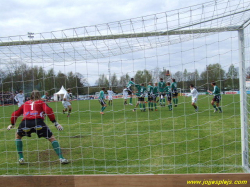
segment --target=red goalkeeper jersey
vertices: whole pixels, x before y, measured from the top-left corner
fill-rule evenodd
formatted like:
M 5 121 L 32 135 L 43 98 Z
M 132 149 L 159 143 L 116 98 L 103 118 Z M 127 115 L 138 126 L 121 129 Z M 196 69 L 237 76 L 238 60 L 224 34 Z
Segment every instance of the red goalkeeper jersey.
M 55 122 L 55 116 L 53 112 L 52 108 L 49 107 L 44 101 L 40 100 L 34 101 L 30 100 L 26 102 L 19 108 L 19 109 L 12 113 L 11 120 L 11 124 L 14 125 L 17 119 L 20 115 L 24 115 L 22 120 L 43 119 L 44 119 L 44 114 L 46 114 L 52 122 Z

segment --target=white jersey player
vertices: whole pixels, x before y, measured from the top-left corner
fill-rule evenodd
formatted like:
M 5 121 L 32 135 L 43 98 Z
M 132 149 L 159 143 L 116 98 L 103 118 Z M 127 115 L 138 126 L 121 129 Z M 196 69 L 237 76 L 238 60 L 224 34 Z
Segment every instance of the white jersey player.
M 126 87 L 124 87 L 123 91 L 124 105 L 127 105 L 128 91 Z
M 114 92 L 113 92 L 111 88 L 108 89 L 110 90 L 107 90 L 108 95 L 109 105 L 112 105 L 113 97 Z
M 18 107 L 20 107 L 24 104 L 25 98 L 24 94 L 23 93 L 21 89 L 17 95 L 16 95 L 14 99 L 16 99 L 14 100 L 18 103 Z
M 68 88 L 67 91 L 68 92 L 64 94 L 63 98 L 62 103 L 64 107 L 63 112 L 64 115 L 68 110 L 68 114 L 67 117 L 69 117 L 72 109 L 71 102 L 70 102 L 72 97 L 71 94 L 71 89 Z
M 195 109 L 196 112 L 198 112 L 198 106 L 196 105 L 198 98 L 198 92 L 192 83 L 191 85 L 190 83 L 190 91 L 191 93 L 187 96 L 191 96 L 192 98 L 192 104 L 191 104 Z

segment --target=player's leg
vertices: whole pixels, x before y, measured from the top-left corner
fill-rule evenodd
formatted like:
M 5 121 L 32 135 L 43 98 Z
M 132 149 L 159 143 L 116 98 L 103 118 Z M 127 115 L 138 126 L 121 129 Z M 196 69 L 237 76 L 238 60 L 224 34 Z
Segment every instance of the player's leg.
M 139 104 L 140 104 L 139 99 L 138 97 L 138 100 L 134 109 L 132 110 L 135 111 Z
M 211 102 L 212 107 L 213 105 L 214 111 L 215 112 L 219 111 L 218 110 L 215 104 L 214 105 L 216 98 L 217 97 L 214 97 Z
M 219 113 L 222 113 L 222 110 L 220 105 L 220 101 L 218 100 L 216 104 L 218 109 L 219 109 Z
M 19 164 L 24 164 L 23 149 L 22 136 L 20 136 L 17 132 L 16 134 L 16 138 L 15 142 L 17 151 L 18 152 L 19 160 Z
M 68 164 L 69 162 L 68 160 L 64 158 L 60 147 L 59 143 L 55 138 L 53 134 L 50 138 L 47 139 L 51 142 L 51 143 L 54 150 L 58 156 L 60 160 L 60 163 L 63 164 Z
M 71 113 L 72 109 L 72 107 L 69 103 L 68 108 L 68 113 L 67 117 L 69 117 Z

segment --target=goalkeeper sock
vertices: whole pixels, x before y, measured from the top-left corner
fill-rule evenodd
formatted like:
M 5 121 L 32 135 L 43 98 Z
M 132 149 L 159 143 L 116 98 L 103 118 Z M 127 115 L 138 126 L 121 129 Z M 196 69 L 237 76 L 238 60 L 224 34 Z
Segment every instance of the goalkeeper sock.
M 15 141 L 18 154 L 20 159 L 23 158 L 23 144 L 21 139 L 16 139 Z
M 54 141 L 50 143 L 52 144 L 54 151 L 55 149 L 56 154 L 58 155 L 60 159 L 64 159 L 64 157 L 62 155 L 61 149 L 59 143 L 58 144 L 57 140 Z

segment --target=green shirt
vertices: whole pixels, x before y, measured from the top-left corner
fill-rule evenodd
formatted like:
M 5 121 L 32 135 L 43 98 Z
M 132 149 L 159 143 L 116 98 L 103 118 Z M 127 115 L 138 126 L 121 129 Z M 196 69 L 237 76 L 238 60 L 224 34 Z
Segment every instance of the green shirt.
M 149 95 L 153 94 L 153 86 L 149 85 L 147 87 L 148 96 Z
M 173 90 L 177 90 L 177 83 L 176 82 L 172 82 L 171 87 L 172 92 Z
M 165 86 L 166 88 L 166 83 L 164 82 L 159 82 L 158 84 L 159 88 L 159 92 L 164 92 Z
M 127 88 L 129 88 L 133 85 L 134 85 L 136 84 L 132 81 L 129 81 L 128 85 L 127 83 Z
M 146 88 L 144 86 L 136 85 L 135 85 L 138 90 L 139 91 L 135 94 L 138 96 L 143 97 L 145 96 Z
M 165 90 L 166 94 L 170 94 L 171 92 L 171 86 L 166 86 L 164 92 Z
M 99 94 L 99 98 L 97 99 L 105 99 L 104 95 L 104 91 L 102 89 Z
M 218 86 L 214 86 L 214 91 L 212 93 L 216 96 L 220 96 L 221 95 L 220 92 L 220 88 Z
M 158 96 L 159 88 L 160 87 L 156 86 L 153 88 L 153 94 L 156 96 Z

